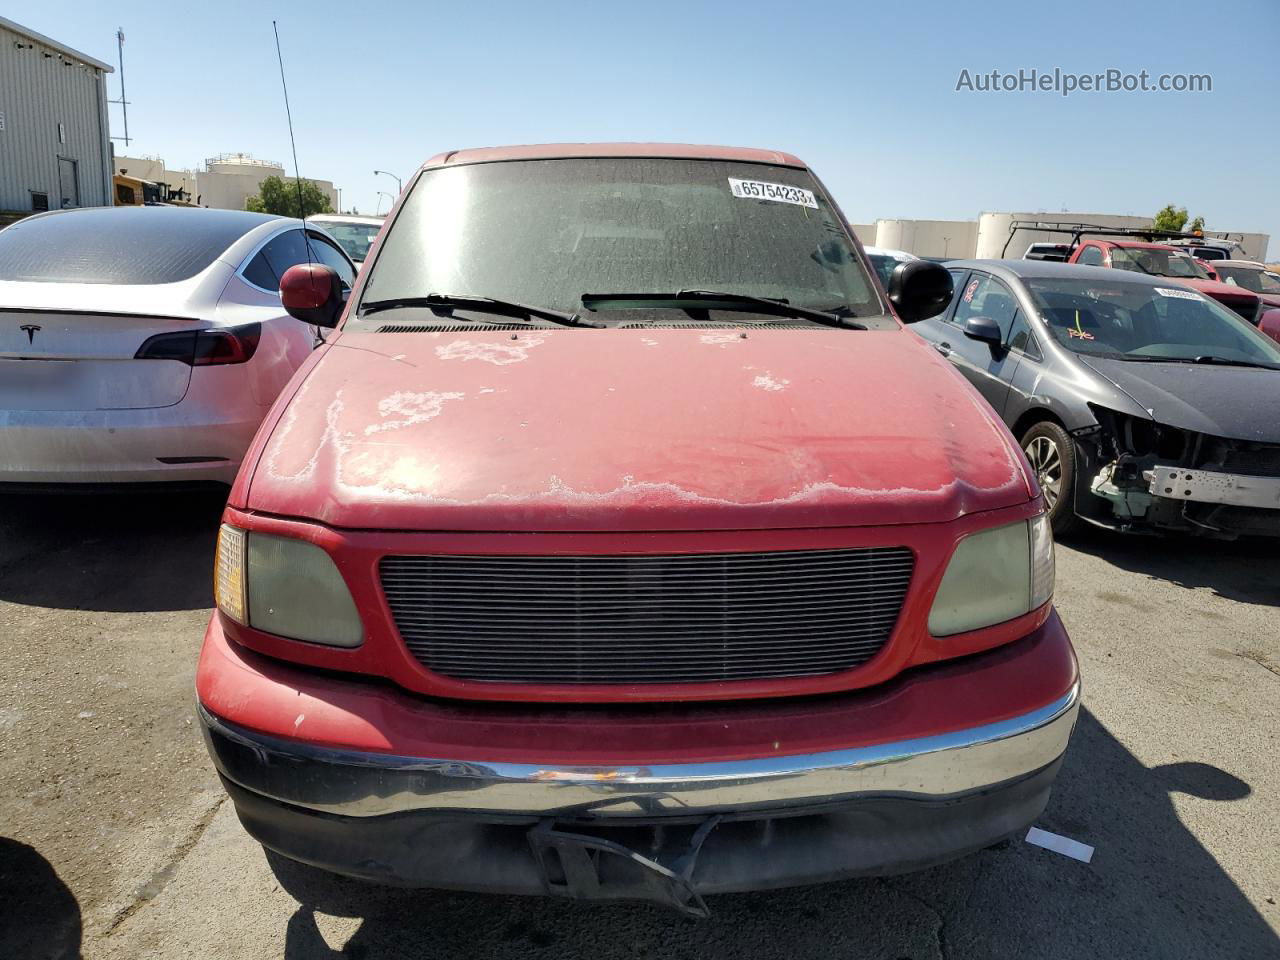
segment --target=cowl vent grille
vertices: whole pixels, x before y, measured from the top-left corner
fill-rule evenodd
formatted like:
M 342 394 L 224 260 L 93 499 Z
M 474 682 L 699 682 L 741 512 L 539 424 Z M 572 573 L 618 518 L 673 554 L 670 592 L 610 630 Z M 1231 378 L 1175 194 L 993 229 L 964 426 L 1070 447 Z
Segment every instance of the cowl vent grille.
M 545 328 L 521 324 L 481 323 L 467 323 L 465 324 L 437 325 L 429 324 L 398 324 L 382 325 L 377 329 L 377 333 L 452 333 L 479 332 L 540 330 Z
M 618 325 L 618 329 L 703 329 L 726 330 L 763 330 L 794 329 L 822 331 L 832 329 L 806 322 L 773 321 L 767 322 L 721 322 L 684 320 L 686 321 L 663 321 L 643 323 L 630 323 Z

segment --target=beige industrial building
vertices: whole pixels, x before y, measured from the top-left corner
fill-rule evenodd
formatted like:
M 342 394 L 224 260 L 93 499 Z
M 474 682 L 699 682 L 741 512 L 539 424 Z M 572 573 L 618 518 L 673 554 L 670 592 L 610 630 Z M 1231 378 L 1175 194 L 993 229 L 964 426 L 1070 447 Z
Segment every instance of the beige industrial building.
M 134 157 L 120 156 L 115 157 L 115 172 L 147 180 L 168 183 L 171 192 L 181 188 L 189 200 L 203 206 L 224 209 L 244 209 L 247 198 L 257 194 L 264 179 L 273 175 L 292 183 L 293 178 L 286 176 L 283 165 L 277 162 L 257 159 L 246 153 L 227 153 L 206 159 L 200 170 L 169 169 L 162 158 L 151 156 Z M 333 182 L 306 177 L 328 197 L 331 207 L 336 211 L 340 209 L 338 192 Z
M 0 213 L 9 212 L 5 220 L 36 211 L 111 204 L 112 200 L 111 151 L 107 107 L 106 75 L 112 72 L 111 66 L 0 16 Z
M 918 256 L 989 259 L 1004 256 L 1020 259 L 1032 242 L 1069 242 L 1070 234 L 1021 229 L 1011 238 L 1010 230 L 1015 221 L 1084 223 L 1104 227 L 1146 228 L 1151 226 L 1152 218 L 1093 213 L 1059 212 L 1040 212 L 983 213 L 975 220 L 921 220 L 881 219 L 872 224 L 852 224 L 854 231 L 864 244 L 881 248 L 903 250 Z M 1239 242 L 1246 252 L 1247 258 L 1260 261 L 1265 259 L 1270 238 L 1268 234 L 1229 231 L 1230 238 Z M 1208 234 L 1215 236 L 1229 235 L 1226 231 L 1208 230 Z

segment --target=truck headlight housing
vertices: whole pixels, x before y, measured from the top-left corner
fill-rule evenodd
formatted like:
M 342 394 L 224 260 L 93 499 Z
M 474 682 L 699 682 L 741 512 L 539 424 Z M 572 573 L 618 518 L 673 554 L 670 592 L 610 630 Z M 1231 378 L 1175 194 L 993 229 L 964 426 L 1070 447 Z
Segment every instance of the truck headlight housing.
M 215 569 L 215 598 L 219 611 L 236 622 L 283 637 L 338 647 L 357 647 L 363 640 L 363 626 L 346 583 L 326 550 L 302 540 L 247 531 L 223 523 L 219 532 Z
M 1054 547 L 1048 517 L 1042 514 L 1029 520 L 981 531 L 964 537 L 956 547 L 935 597 L 928 620 L 929 634 L 939 637 L 950 636 L 1011 620 L 1043 605 L 1052 597 L 1055 574 Z

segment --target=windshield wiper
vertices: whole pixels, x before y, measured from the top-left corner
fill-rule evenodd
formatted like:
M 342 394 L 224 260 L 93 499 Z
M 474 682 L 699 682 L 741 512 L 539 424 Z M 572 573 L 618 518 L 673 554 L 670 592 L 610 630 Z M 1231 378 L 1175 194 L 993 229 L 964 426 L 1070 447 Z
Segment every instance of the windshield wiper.
M 611 301 L 630 301 L 646 304 L 652 302 L 675 303 L 691 303 L 703 308 L 747 312 L 759 312 L 782 317 L 796 317 L 810 320 L 829 326 L 863 330 L 868 329 L 865 325 L 846 318 L 838 313 L 791 305 L 785 298 L 767 298 L 735 293 L 696 289 L 685 289 L 672 293 L 633 293 L 583 294 L 581 299 L 585 308 L 594 311 L 598 304 Z
M 1192 362 L 1198 364 L 1224 365 L 1270 369 L 1280 369 L 1280 365 L 1264 363 L 1256 361 L 1227 358 L 1211 355 L 1202 355 L 1194 358 Z
M 1120 354 L 1114 358 L 1137 362 L 1198 364 L 1205 365 L 1219 365 L 1280 370 L 1280 365 L 1262 362 L 1221 357 L 1212 355 L 1202 355 L 1191 357 L 1147 356 L 1127 354 Z
M 425 296 L 399 298 L 363 302 L 357 316 L 362 317 L 386 310 L 405 308 L 426 308 L 437 314 L 452 318 L 454 310 L 468 310 L 529 319 L 540 319 L 567 326 L 600 327 L 600 324 L 582 318 L 577 314 L 495 298 L 431 293 Z

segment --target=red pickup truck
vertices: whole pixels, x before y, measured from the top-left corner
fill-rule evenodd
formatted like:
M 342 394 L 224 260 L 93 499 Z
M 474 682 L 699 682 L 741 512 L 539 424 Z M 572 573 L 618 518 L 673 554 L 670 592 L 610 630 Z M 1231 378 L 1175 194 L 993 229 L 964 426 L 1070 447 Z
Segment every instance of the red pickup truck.
M 928 260 L 900 263 L 883 289 L 830 195 L 804 164 L 783 152 L 627 143 L 454 151 L 429 161 L 407 186 L 348 299 L 327 267 L 305 264 L 285 274 L 281 296 L 294 317 L 337 329 L 300 370 L 262 426 L 229 497 L 216 553 L 216 602 L 196 671 L 199 712 L 212 758 L 248 832 L 283 856 L 374 881 L 508 893 L 649 900 L 703 916 L 703 895 L 916 869 L 980 849 L 1025 829 L 1044 809 L 1078 712 L 1078 664 L 1052 602 L 1054 558 L 1044 500 L 1018 445 L 979 394 L 904 325 L 942 311 L 953 296 L 948 272 Z
M 1257 295 L 1241 287 L 1214 280 L 1206 269 L 1185 251 L 1170 245 L 1151 242 L 1119 241 L 1090 238 L 1081 240 L 1066 261 L 1070 263 L 1107 267 L 1174 279 L 1221 303 L 1256 326 L 1260 320 L 1261 302 Z

